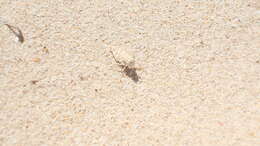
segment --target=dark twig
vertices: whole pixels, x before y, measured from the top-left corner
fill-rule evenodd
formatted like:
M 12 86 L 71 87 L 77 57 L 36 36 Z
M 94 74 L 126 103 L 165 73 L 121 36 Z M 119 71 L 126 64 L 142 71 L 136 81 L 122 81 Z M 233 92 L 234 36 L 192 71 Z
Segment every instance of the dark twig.
M 22 43 L 24 42 L 24 37 L 22 32 L 19 28 L 12 26 L 8 24 L 4 24 L 11 30 L 12 34 L 13 32 L 14 34 L 18 39 L 19 42 Z

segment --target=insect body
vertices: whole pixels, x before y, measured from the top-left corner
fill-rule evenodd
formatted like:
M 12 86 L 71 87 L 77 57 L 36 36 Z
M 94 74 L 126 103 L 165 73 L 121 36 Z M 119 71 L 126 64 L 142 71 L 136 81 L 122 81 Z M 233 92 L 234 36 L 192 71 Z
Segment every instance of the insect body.
M 134 67 L 134 62 L 130 62 L 128 65 L 127 63 L 118 61 L 115 57 L 112 51 L 110 51 L 115 61 L 122 70 L 123 73 L 130 78 L 136 83 L 138 82 L 140 78 L 136 72 L 137 68 Z

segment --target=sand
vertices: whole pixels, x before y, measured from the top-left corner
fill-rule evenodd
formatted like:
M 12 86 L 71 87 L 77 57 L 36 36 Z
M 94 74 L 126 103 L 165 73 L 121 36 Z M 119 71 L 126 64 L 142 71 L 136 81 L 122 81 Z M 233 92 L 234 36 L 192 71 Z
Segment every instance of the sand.
M 238 0 L 234 1 L 220 0 L 124 0 L 55 0 L 51 1 L 43 0 L 18 1 L 10 0 L 0 0 L 0 135 L 0 146 L 39 146 L 43 145 L 112 146 L 116 145 L 125 146 L 232 146 L 260 146 L 260 137 L 260 2 L 256 0 Z M 112 57 L 110 50 L 114 53 L 116 58 L 123 64 L 136 68 L 140 81 L 136 83 L 124 73 Z M 16 36 L 3 23 L 8 23 L 21 29 L 25 38 L 24 43 L 18 42 Z

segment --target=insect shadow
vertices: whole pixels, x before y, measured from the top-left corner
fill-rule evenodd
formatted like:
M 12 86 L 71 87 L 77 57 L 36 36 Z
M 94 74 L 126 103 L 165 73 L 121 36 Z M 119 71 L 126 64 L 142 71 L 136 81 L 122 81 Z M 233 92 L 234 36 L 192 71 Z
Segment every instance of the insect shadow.
M 140 80 L 140 76 L 137 76 L 139 75 L 135 72 L 139 69 L 135 67 L 134 66 L 134 62 L 131 62 L 127 64 L 128 63 L 118 61 L 115 57 L 112 51 L 110 51 L 115 61 L 122 70 L 122 73 L 126 74 L 125 75 L 131 79 L 136 83 Z

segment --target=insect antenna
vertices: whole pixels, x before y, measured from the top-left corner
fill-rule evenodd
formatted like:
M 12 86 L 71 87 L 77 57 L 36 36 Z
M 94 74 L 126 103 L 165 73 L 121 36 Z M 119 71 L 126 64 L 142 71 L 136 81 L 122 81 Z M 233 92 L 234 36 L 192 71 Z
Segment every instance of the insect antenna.
M 119 63 L 117 64 L 121 65 L 121 62 L 116 59 L 113 52 L 111 51 L 110 51 L 116 63 Z

